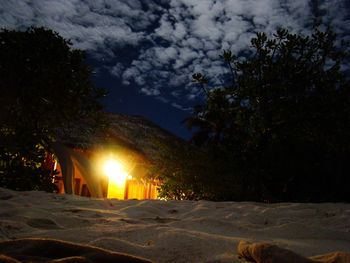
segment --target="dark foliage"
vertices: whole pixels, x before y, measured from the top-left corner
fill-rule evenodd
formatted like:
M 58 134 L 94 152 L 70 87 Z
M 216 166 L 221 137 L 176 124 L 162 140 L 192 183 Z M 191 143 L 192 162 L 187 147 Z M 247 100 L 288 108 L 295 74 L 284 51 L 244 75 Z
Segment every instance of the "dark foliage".
M 174 145 L 171 147 L 158 147 L 162 157 L 154 166 L 154 170 L 151 171 L 151 174 L 155 174 L 159 176 L 157 179 L 161 179 L 162 183 L 159 189 L 159 197 L 167 199 L 182 200 L 186 199 L 187 200 L 210 199 L 210 193 L 205 188 L 204 177 L 202 172 L 205 171 L 205 160 L 208 156 L 200 152 L 195 151 L 195 149 L 191 147 L 183 147 L 180 145 Z
M 231 155 L 231 151 L 220 146 L 212 145 L 205 147 L 198 147 L 192 144 L 176 141 L 177 140 L 169 141 L 165 144 L 158 144 L 157 149 L 159 156 L 149 173 L 150 179 L 160 179 L 162 183 L 159 188 L 159 197 L 167 199 L 182 200 L 201 200 L 201 199 L 218 201 L 223 200 L 254 200 L 251 195 L 247 195 L 247 192 L 253 192 L 252 189 L 246 189 L 243 180 L 245 176 L 235 177 L 230 176 L 232 170 L 240 170 L 234 166 L 238 163 L 227 162 Z M 231 187 L 222 187 L 226 185 Z
M 349 163 L 350 151 L 350 86 L 349 81 L 341 70 L 342 65 L 348 61 L 347 45 L 336 43 L 336 35 L 330 30 L 323 32 L 316 30 L 312 36 L 294 35 L 283 29 L 279 29 L 270 40 L 263 32 L 251 40 L 252 48 L 251 56 L 244 58 L 238 58 L 229 51 L 223 53 L 222 58 L 228 66 L 232 77 L 232 84 L 226 87 L 211 89 L 206 87 L 208 82 L 205 76 L 199 73 L 193 75 L 193 79 L 202 85 L 206 98 L 206 103 L 195 108 L 193 116 L 186 120 L 188 127 L 197 129 L 192 139 L 197 145 L 208 148 L 210 158 L 214 158 L 210 165 L 216 172 L 203 176 L 207 179 L 211 176 L 214 183 L 208 186 L 215 199 L 229 200 L 286 201 L 350 201 L 348 187 L 350 183 L 350 167 Z
M 90 80 L 91 70 L 84 61 L 84 53 L 80 50 L 72 49 L 70 42 L 66 40 L 51 30 L 43 28 L 31 28 L 24 31 L 8 30 L 4 29 L 0 31 L 0 167 L 0 185 L 18 190 L 53 190 L 49 172 L 42 167 L 45 152 L 50 150 L 50 143 L 57 140 L 62 131 L 81 123 L 83 128 L 94 130 L 100 124 L 101 112 L 101 106 L 97 99 L 104 95 L 104 91 L 93 86 Z

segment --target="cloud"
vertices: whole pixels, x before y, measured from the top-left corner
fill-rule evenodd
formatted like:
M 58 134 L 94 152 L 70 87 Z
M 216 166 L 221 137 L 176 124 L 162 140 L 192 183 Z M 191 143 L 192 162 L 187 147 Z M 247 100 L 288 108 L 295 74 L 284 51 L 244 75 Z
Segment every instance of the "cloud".
M 199 1 L 193 0 L 173 0 L 169 2 L 170 8 L 166 10 L 159 20 L 159 25 L 149 37 L 157 43 L 166 43 L 150 47 L 136 59 L 131 67 L 142 64 L 152 64 L 152 69 L 148 68 L 144 71 L 143 78 L 150 85 L 142 88 L 158 89 L 161 94 L 171 87 L 173 91 L 168 94 L 180 100 L 172 105 L 178 108 L 179 103 L 184 100 L 194 101 L 202 92 L 191 83 L 191 75 L 196 72 L 206 73 L 213 85 L 222 85 L 223 76 L 228 72 L 224 65 L 219 61 L 219 54 L 225 49 L 231 49 L 235 54 L 249 48 L 251 38 L 258 32 L 264 31 L 271 35 L 279 26 L 286 27 L 295 31 L 308 34 L 315 17 L 309 1 L 299 0 L 262 0 L 258 1 L 252 0 L 226 0 L 221 1 L 203 0 Z M 325 11 L 324 22 L 336 25 L 338 31 L 344 34 L 346 30 L 346 23 L 348 19 L 349 7 L 345 7 L 339 4 L 346 1 L 336 1 L 338 5 L 329 0 L 321 3 L 318 8 Z M 172 73 L 164 78 L 158 75 L 155 79 L 156 72 L 165 69 Z M 342 6 L 341 12 L 336 11 Z
M 63 36 L 72 40 L 76 47 L 94 51 L 102 47 L 108 48 L 107 43 L 119 46 L 131 45 L 135 46 L 145 39 L 146 28 L 152 24 L 157 18 L 152 9 L 153 2 L 149 1 L 148 11 L 143 10 L 141 2 L 137 0 L 130 1 L 98 0 L 46 0 L 22 1 L 2 0 L 0 8 L 0 24 L 5 27 L 16 28 L 21 28 L 34 25 L 48 27 L 58 32 Z
M 172 105 L 170 106 L 174 106 L 173 107 L 183 111 L 188 111 L 192 109 L 189 107 L 185 107 L 181 105 L 174 102 L 170 104 Z
M 159 89 L 151 88 L 141 88 L 140 92 L 141 90 L 141 94 L 142 93 L 149 96 L 156 96 L 160 95 L 160 93 Z
M 118 62 L 119 63 L 117 63 L 111 68 L 110 69 L 110 74 L 115 76 L 119 78 L 120 78 L 125 68 L 123 64 Z
M 161 96 L 157 96 L 156 99 L 164 103 L 169 103 L 169 100 Z
M 198 98 L 202 96 L 201 91 L 191 80 L 191 74 L 201 72 L 207 75 L 213 86 L 222 85 L 223 77 L 229 72 L 219 60 L 219 54 L 225 49 L 230 49 L 236 54 L 250 47 L 250 39 L 258 32 L 264 31 L 271 35 L 279 26 L 287 27 L 296 32 L 309 33 L 310 29 L 315 21 L 321 22 L 325 25 L 331 24 L 338 34 L 349 40 L 350 7 L 346 0 L 258 0 L 223 0 L 219 1 L 207 0 L 144 0 L 26 0 L 20 1 L 2 0 L 0 7 L 0 24 L 5 27 L 18 28 L 33 25 L 49 27 L 57 31 L 66 38 L 70 38 L 77 48 L 87 49 L 94 59 L 98 60 L 101 66 L 108 67 L 111 75 L 121 79 L 124 85 L 135 85 L 142 94 L 156 97 L 159 101 L 170 103 L 173 107 L 184 110 Z M 133 47 L 134 52 L 115 52 L 129 46 Z

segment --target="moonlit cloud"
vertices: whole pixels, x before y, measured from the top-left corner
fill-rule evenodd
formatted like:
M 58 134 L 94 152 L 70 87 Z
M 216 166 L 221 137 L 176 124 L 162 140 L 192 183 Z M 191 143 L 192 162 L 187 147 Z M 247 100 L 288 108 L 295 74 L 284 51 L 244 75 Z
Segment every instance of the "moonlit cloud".
M 227 74 L 227 70 L 219 60 L 219 56 L 224 49 L 229 49 L 237 53 L 249 47 L 251 38 L 255 36 L 256 32 L 264 31 L 271 34 L 279 27 L 283 26 L 291 29 L 296 32 L 308 33 L 315 18 L 311 5 L 308 1 L 300 0 L 288 0 L 284 1 L 274 0 L 263 0 L 257 1 L 241 0 L 221 1 L 203 0 L 199 1 L 193 0 L 172 0 L 169 7 L 160 18 L 159 25 L 149 37 L 156 42 L 161 44 L 150 47 L 136 59 L 131 67 L 139 68 L 141 72 L 145 72 L 142 77 L 146 84 L 142 90 L 146 95 L 148 89 L 159 89 L 160 94 L 171 96 L 179 100 L 171 105 L 178 107 L 184 99 L 190 101 L 200 96 L 200 90 L 191 83 L 191 75 L 196 72 L 206 73 L 214 86 L 222 84 L 223 75 Z M 341 33 L 346 32 L 340 28 L 346 28 L 347 16 L 343 5 L 341 13 L 337 13 L 337 8 L 333 1 L 326 1 L 317 8 L 325 11 L 324 22 L 337 25 L 337 31 Z M 163 77 L 156 73 L 165 69 L 172 73 Z M 167 92 L 170 86 L 172 92 Z M 338 4 L 343 2 L 337 0 Z
M 124 72 L 124 68 L 125 69 L 123 64 L 118 62 L 119 63 L 117 63 L 111 68 L 110 69 L 110 74 L 114 75 L 115 76 L 120 78 L 121 77 L 123 72 Z
M 0 23 L 2 27 L 21 28 L 31 26 L 45 26 L 59 32 L 63 37 L 71 39 L 77 48 L 92 50 L 96 50 L 110 43 L 117 46 L 123 46 L 127 44 L 136 46 L 146 37 L 146 30 L 158 17 L 152 13 L 156 9 L 152 8 L 153 2 L 149 1 L 148 11 L 143 11 L 141 3 L 137 0 L 128 1 L 100 0 L 88 0 L 84 1 L 78 0 L 28 0 L 22 1 L 2 0 L 0 6 Z
M 238 53 L 250 47 L 250 39 L 258 32 L 264 31 L 270 34 L 281 26 L 307 34 L 315 21 L 318 21 L 326 26 L 331 24 L 337 33 L 349 40 L 350 8 L 346 0 L 258 0 L 223 0 L 219 1 L 207 0 L 171 0 L 167 1 L 115 0 L 28 0 L 19 1 L 2 0 L 0 4 L 0 23 L 1 27 L 22 28 L 33 25 L 48 27 L 60 33 L 63 37 L 71 39 L 75 47 L 87 50 L 103 67 L 107 67 L 110 74 L 122 80 L 125 89 L 132 84 L 143 94 L 156 97 L 160 101 L 167 103 L 178 109 L 185 110 L 201 95 L 200 90 L 191 81 L 191 75 L 196 72 L 201 72 L 207 75 L 214 85 L 220 85 L 227 70 L 219 60 L 219 54 L 226 48 Z M 131 55 L 117 51 L 126 47 L 132 47 L 134 51 Z

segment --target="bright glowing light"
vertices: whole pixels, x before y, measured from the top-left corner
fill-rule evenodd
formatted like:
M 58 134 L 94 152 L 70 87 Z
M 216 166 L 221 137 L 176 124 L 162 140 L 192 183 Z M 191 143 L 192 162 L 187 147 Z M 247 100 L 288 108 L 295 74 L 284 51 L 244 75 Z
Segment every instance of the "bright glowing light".
M 113 159 L 107 159 L 109 160 L 105 161 L 104 166 L 103 168 L 106 175 L 110 178 L 114 177 L 121 173 L 123 169 L 121 164 L 115 160 Z
M 128 176 L 128 175 L 124 170 L 122 164 L 116 160 L 112 159 L 109 159 L 104 162 L 103 168 L 104 172 L 108 177 L 109 178 L 108 189 L 107 197 L 109 198 L 113 198 L 124 199 L 125 186 L 125 182 Z

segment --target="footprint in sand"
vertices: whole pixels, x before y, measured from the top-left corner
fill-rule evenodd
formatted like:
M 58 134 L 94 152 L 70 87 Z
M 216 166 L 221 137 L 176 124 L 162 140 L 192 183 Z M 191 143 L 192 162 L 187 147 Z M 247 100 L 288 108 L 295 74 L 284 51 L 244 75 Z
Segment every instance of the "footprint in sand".
M 31 218 L 25 223 L 30 226 L 34 228 L 49 230 L 54 229 L 60 229 L 61 227 L 59 226 L 53 221 L 49 219 L 41 218 Z

